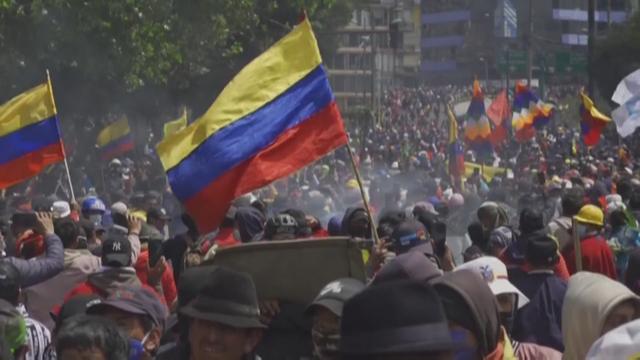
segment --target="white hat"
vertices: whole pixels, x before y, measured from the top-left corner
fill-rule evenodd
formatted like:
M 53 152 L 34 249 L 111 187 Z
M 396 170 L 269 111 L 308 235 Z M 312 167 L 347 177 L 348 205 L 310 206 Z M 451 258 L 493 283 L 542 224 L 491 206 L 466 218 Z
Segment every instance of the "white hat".
M 635 320 L 612 330 L 606 333 L 591 346 L 586 358 L 588 360 L 629 359 L 637 359 L 640 355 L 640 320 Z
M 530 300 L 508 280 L 508 276 L 507 269 L 504 263 L 497 258 L 488 256 L 484 256 L 466 263 L 456 268 L 455 271 L 465 269 L 473 271 L 480 275 L 487 283 L 494 295 L 507 294 L 516 294 L 518 299 L 518 309 L 519 309 L 526 305 Z
M 111 212 L 114 213 L 123 215 L 127 215 L 128 209 L 127 205 L 125 203 L 121 202 L 115 202 L 111 207 Z
M 69 203 L 65 201 L 55 201 L 52 206 L 51 210 L 53 214 L 54 218 L 63 218 L 69 216 L 71 212 Z

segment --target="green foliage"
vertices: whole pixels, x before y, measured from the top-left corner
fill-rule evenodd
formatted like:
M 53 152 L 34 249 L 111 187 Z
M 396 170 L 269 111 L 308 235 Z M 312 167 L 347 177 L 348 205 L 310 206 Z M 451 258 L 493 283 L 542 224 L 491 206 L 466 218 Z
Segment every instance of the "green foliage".
M 596 82 L 601 93 L 607 99 L 614 92 L 617 85 L 626 75 L 640 68 L 640 13 L 636 12 L 634 16 L 625 24 L 614 29 L 608 34 L 606 40 L 601 40 L 597 45 L 597 54 L 594 63 L 594 71 Z
M 323 50 L 330 52 L 334 43 L 330 31 L 346 23 L 351 15 L 351 7 L 357 0 L 192 0 L 188 1 L 166 0 L 0 0 L 0 84 L 0 98 L 6 99 L 44 80 L 45 69 L 51 69 L 59 107 L 66 116 L 103 118 L 122 111 L 141 117 L 161 121 L 172 115 L 181 104 L 190 105 L 196 116 L 209 106 L 217 94 L 238 70 L 289 30 L 299 20 L 301 9 L 305 8 L 313 23 Z

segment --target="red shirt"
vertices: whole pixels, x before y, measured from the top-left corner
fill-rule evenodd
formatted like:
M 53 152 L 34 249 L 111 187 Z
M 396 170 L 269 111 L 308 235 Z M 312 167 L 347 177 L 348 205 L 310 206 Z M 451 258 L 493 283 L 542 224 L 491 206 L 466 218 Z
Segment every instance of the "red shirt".
M 170 307 L 177 297 L 177 291 L 172 269 L 168 266 L 167 266 L 161 278 L 162 290 L 166 304 Z M 142 249 L 135 265 L 136 275 L 144 285 L 149 286 L 148 279 L 149 254 L 148 249 Z
M 617 280 L 617 274 L 613 254 L 604 238 L 598 235 L 586 238 L 581 241 L 582 263 L 583 270 L 602 274 L 614 280 Z M 573 244 L 570 244 L 563 253 L 567 263 L 567 266 L 571 274 L 576 274 L 575 253 Z

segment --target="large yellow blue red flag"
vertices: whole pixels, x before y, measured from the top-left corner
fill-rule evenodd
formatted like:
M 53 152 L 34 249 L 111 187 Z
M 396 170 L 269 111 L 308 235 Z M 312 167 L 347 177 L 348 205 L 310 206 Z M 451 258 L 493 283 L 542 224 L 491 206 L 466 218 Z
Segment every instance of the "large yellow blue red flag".
M 64 153 L 59 128 L 56 110 L 51 89 L 48 83 L 45 83 L 17 96 L 6 103 L 0 106 L 0 159 L 0 188 L 6 188 L 21 182 L 39 173 L 47 166 L 64 160 Z
M 102 160 L 108 160 L 126 153 L 134 149 L 134 145 L 133 136 L 130 129 L 127 117 L 126 116 L 106 126 L 99 134 L 96 143 L 100 151 Z
M 600 139 L 603 128 L 613 120 L 599 111 L 595 106 L 593 100 L 582 91 L 580 92 L 581 100 L 580 112 L 581 118 L 581 131 L 585 145 L 589 146 L 593 146 L 597 145 Z
M 234 79 L 228 84 L 205 114 L 186 128 L 164 139 L 156 148 L 174 193 L 194 219 L 202 232 L 208 232 L 217 228 L 234 198 L 264 186 L 275 180 L 294 172 L 347 142 L 347 135 L 321 59 L 316 39 L 309 21 L 305 18 L 300 24 L 238 73 Z

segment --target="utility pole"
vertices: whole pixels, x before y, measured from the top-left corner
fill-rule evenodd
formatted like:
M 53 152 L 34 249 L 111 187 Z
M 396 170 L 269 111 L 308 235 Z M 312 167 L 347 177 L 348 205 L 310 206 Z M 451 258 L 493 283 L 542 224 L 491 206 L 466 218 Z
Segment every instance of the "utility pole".
M 527 66 L 528 86 L 531 87 L 533 67 L 533 32 L 534 28 L 533 23 L 533 0 L 529 0 L 528 26 L 529 25 L 527 41 L 527 51 L 528 55 L 527 62 Z
M 588 91 L 590 96 L 594 97 L 594 63 L 596 39 L 595 32 L 596 29 L 595 24 L 595 0 L 588 0 Z
M 370 19 L 369 23 L 370 27 L 370 34 L 371 56 L 371 61 L 370 65 L 371 73 L 371 85 L 370 83 L 371 89 L 370 100 L 371 104 L 370 105 L 373 110 L 375 103 L 375 83 L 376 61 L 376 47 L 374 23 L 374 12 L 373 7 L 370 7 Z

